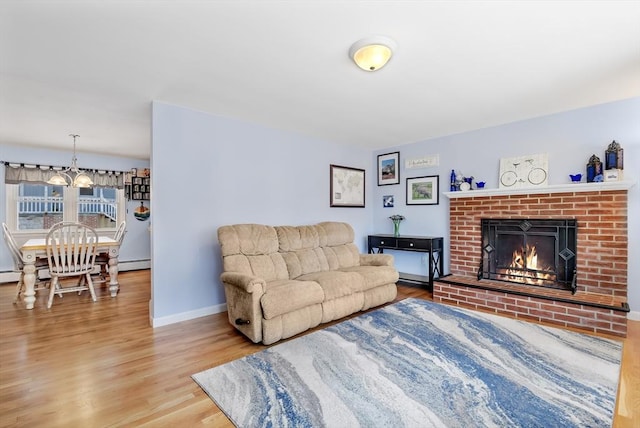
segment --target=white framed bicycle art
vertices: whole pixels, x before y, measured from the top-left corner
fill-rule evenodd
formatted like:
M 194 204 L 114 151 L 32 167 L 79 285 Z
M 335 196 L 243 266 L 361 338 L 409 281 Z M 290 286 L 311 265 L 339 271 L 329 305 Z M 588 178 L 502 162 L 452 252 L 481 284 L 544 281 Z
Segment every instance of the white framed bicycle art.
M 548 183 L 548 154 L 541 154 L 529 155 L 500 159 L 499 188 L 517 188 L 546 186 Z

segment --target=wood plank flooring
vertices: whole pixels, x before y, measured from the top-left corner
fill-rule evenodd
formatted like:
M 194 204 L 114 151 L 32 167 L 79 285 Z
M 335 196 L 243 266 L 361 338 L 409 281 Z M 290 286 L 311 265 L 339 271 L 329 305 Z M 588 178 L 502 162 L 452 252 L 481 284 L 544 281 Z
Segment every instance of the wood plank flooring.
M 47 311 L 44 297 L 40 296 L 33 311 L 26 311 L 22 302 L 12 305 L 15 284 L 0 284 L 0 427 L 119 427 L 123 426 L 172 427 L 190 427 L 201 426 L 232 427 L 231 423 L 189 376 L 194 373 L 266 348 L 249 342 L 228 324 L 225 312 L 155 329 L 149 328 L 148 305 L 150 297 L 150 271 L 123 272 L 119 276 L 121 291 L 116 299 L 110 298 L 106 287 L 97 287 L 98 302 L 92 303 L 87 295 L 66 294 L 62 300 L 56 297 L 52 308 Z M 614 427 L 640 427 L 640 321 L 631 321 L 624 346 L 620 388 Z M 430 292 L 400 285 L 398 300 L 408 297 L 431 299 Z

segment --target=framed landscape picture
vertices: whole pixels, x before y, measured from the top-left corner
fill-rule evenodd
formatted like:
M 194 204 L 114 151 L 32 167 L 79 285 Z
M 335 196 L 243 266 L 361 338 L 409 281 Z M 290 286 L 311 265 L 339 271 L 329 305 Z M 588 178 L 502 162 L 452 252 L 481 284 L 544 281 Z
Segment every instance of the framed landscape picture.
M 389 154 L 378 155 L 378 186 L 398 184 L 400 183 L 399 160 L 399 152 L 387 153 Z
M 439 204 L 439 176 L 435 175 L 433 176 L 428 176 L 411 178 L 407 178 L 406 183 L 406 205 L 435 205 Z
M 365 207 L 365 170 L 335 165 L 330 165 L 330 207 Z

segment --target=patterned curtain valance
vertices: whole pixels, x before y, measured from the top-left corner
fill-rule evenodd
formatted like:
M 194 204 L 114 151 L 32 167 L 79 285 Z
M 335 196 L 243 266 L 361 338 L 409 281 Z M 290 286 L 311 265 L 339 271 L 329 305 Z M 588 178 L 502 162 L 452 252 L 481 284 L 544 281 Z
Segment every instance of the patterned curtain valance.
M 47 184 L 47 181 L 58 172 L 66 168 L 43 165 L 33 165 L 18 163 L 4 162 L 5 168 L 5 183 L 9 184 L 32 183 Z M 120 171 L 112 171 L 83 169 L 82 171 L 86 173 L 94 183 L 94 187 L 106 187 L 124 189 L 124 172 Z

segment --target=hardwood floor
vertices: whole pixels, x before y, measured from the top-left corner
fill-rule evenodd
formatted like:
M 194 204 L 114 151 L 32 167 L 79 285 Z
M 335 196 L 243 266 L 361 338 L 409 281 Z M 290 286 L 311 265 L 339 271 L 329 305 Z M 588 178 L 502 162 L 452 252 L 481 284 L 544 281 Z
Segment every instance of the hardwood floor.
M 80 296 L 67 293 L 61 301 L 57 296 L 50 311 L 46 309 L 46 299 L 40 296 L 33 311 L 24 310 L 23 302 L 12 304 L 15 284 L 0 285 L 0 426 L 58 427 L 165 426 L 189 427 L 206 425 L 218 427 L 232 427 L 231 423 L 192 379 L 189 375 L 260 350 L 266 346 L 252 344 L 229 325 L 225 313 L 214 315 L 154 329 L 148 326 L 148 304 L 150 297 L 150 271 L 123 272 L 119 276 L 121 290 L 117 298 L 111 299 L 105 286 L 97 288 L 98 302 L 92 303 L 87 293 Z M 621 377 L 614 427 L 640 427 L 640 321 L 630 321 L 628 337 L 624 343 Z M 398 300 L 408 297 L 432 299 L 429 292 L 415 288 L 400 286 Z

